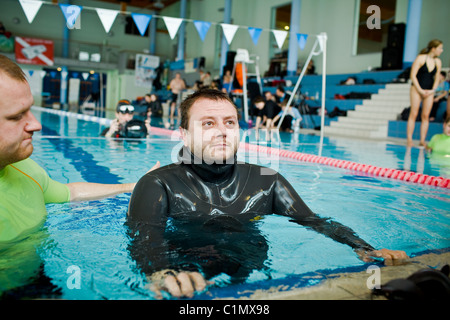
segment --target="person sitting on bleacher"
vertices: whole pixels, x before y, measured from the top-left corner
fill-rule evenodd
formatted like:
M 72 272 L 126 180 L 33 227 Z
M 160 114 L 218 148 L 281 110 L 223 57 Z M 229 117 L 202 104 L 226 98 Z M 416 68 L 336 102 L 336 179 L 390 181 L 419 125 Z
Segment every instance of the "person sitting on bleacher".
M 434 93 L 433 105 L 432 109 L 430 113 L 430 121 L 434 121 L 443 122 L 440 120 L 445 120 L 444 115 L 446 107 L 446 102 L 448 98 L 450 88 L 450 84 L 447 80 L 446 82 L 447 74 L 445 71 L 441 71 L 440 75 L 440 80 L 439 84 Z M 440 106 L 442 102 L 444 102 L 442 107 Z
M 290 94 L 286 93 L 284 88 L 282 86 L 278 86 L 275 93 L 276 99 L 277 102 L 281 104 L 281 103 L 285 101 L 286 103 L 288 102 L 290 98 Z

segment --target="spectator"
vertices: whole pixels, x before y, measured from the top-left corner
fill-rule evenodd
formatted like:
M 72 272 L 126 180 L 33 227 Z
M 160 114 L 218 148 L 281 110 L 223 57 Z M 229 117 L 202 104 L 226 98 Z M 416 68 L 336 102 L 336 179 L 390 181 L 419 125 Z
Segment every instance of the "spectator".
M 282 86 L 278 86 L 275 93 L 277 103 L 281 103 L 285 101 L 286 103 L 288 102 L 290 98 L 290 94 L 287 94 Z
M 447 104 L 446 103 L 448 96 L 450 88 L 450 85 L 448 81 L 446 81 L 447 75 L 446 71 L 441 71 L 439 78 L 440 78 L 438 87 L 436 89 L 434 96 L 433 105 L 432 109 L 430 113 L 430 121 L 440 120 L 441 119 L 436 119 L 436 117 L 441 115 L 440 108 L 441 103 L 444 109 L 445 109 Z
M 186 85 L 179 72 L 177 72 L 174 77 L 171 81 L 169 85 L 172 94 L 170 102 L 170 118 L 172 121 L 177 107 L 179 97 L 180 96 L 182 91 L 186 89 Z
M 416 119 L 419 112 L 420 105 L 422 104 L 421 122 L 420 131 L 420 139 L 419 146 L 425 147 L 426 145 L 425 139 L 428 131 L 429 121 L 429 117 L 433 103 L 434 92 L 439 83 L 439 77 L 435 76 L 440 74 L 442 63 L 438 57 L 443 53 L 443 43 L 439 40 L 432 40 L 425 49 L 422 50 L 413 63 L 411 70 L 410 77 L 412 82 L 412 86 L 410 91 L 411 109 L 408 119 L 407 128 L 407 146 L 413 146 L 413 140 L 412 140 Z
M 211 75 L 209 71 L 205 72 L 207 73 L 202 73 L 200 78 L 201 84 L 202 82 L 202 87 L 206 87 L 206 88 L 210 87 L 212 83 L 212 79 Z
M 264 126 L 266 129 L 270 129 L 272 125 L 272 122 L 275 117 L 280 111 L 281 109 L 277 103 L 270 99 L 266 100 L 260 96 L 254 99 L 253 103 L 258 110 L 256 116 L 255 129 L 259 129 L 259 128 Z
M 296 132 L 298 132 L 300 128 L 300 123 L 302 119 L 302 117 L 298 109 L 294 107 L 290 106 L 286 112 L 286 114 L 280 127 L 281 131 Z M 273 120 L 273 126 L 275 127 L 276 122 L 280 119 L 285 111 L 287 106 L 287 102 L 283 102 L 282 105 L 282 110 Z M 295 124 L 293 125 L 294 129 L 292 129 L 292 124 Z
M 232 83 L 233 82 L 232 79 L 231 72 L 228 68 L 227 70 L 226 68 L 225 73 L 223 76 L 222 87 L 222 91 L 230 93 L 233 88 Z
M 158 96 L 154 93 L 153 93 L 149 95 L 149 101 L 147 109 L 147 116 L 148 118 L 153 117 L 162 117 L 163 115 L 163 111 L 161 103 L 158 98 Z

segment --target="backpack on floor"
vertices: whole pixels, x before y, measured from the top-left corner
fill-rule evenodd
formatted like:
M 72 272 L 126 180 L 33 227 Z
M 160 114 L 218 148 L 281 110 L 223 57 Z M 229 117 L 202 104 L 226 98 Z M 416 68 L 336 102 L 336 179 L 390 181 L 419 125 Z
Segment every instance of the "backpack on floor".
M 398 279 L 392 280 L 383 285 L 378 289 L 374 288 L 372 291 L 372 295 L 383 296 L 390 300 L 417 300 L 440 301 L 450 301 L 450 279 L 449 277 L 450 269 L 449 265 L 445 265 L 441 270 L 430 269 L 423 269 L 414 273 L 405 279 Z

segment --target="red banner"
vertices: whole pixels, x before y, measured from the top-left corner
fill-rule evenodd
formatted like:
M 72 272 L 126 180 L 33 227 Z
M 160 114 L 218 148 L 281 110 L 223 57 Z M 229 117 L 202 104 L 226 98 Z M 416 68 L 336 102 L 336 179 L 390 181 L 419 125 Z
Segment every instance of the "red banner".
M 52 66 L 54 62 L 54 42 L 51 40 L 39 39 L 31 38 L 15 37 L 15 57 L 17 63 L 26 64 L 30 64 L 45 65 Z

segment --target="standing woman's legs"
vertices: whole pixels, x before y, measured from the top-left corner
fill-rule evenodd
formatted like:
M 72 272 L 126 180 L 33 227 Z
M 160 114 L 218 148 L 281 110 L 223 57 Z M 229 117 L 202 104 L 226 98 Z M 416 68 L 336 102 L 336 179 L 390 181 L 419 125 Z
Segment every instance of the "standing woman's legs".
M 410 112 L 407 124 L 407 146 L 409 147 L 413 146 L 413 144 L 412 139 L 415 126 L 415 124 L 419 109 L 421 101 L 422 100 L 420 95 L 417 91 L 413 86 L 411 86 L 410 93 L 410 101 L 411 105 L 410 108 Z
M 425 141 L 428 130 L 429 124 L 429 117 L 433 104 L 433 95 L 430 95 L 423 100 L 422 107 L 421 121 L 420 134 L 420 141 L 419 145 L 422 146 L 426 146 L 426 142 Z

